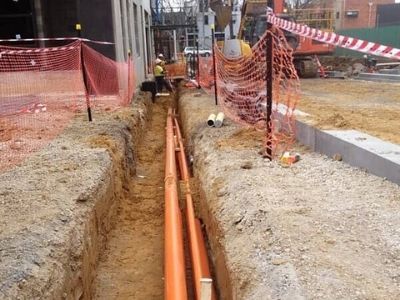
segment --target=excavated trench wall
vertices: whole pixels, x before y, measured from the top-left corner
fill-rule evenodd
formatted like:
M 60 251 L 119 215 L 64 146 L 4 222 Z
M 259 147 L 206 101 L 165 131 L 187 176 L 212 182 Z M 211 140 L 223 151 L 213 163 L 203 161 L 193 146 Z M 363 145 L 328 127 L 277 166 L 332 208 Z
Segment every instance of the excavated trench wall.
M 135 148 L 146 124 L 147 115 L 151 113 L 150 95 L 140 94 L 130 107 L 122 109 L 116 112 L 104 114 L 94 111 L 94 122 L 88 123 L 84 115 L 77 117 L 65 132 L 44 149 L 28 159 L 19 166 L 0 175 L 0 299 L 90 299 L 93 293 L 92 284 L 99 255 L 104 248 L 108 233 L 113 225 L 113 217 L 118 207 L 118 202 L 126 194 L 129 187 L 127 183 L 135 172 Z
M 207 127 L 205 116 L 207 116 L 211 113 L 216 113 L 218 109 L 211 104 L 207 107 L 195 105 L 197 100 L 201 98 L 208 97 L 200 92 L 194 97 L 194 91 L 182 90 L 178 104 L 179 114 L 182 125 L 183 132 L 187 148 L 188 154 L 193 162 L 193 171 L 196 183 L 196 188 L 199 198 L 195 200 L 196 208 L 205 226 L 205 230 L 210 250 L 209 256 L 213 271 L 212 271 L 220 299 L 234 299 L 233 291 L 232 270 L 228 269 L 228 264 L 226 260 L 225 246 L 221 244 L 223 240 L 224 231 L 219 221 L 216 217 L 216 212 L 214 206 L 218 201 L 216 189 L 219 189 L 218 180 L 215 180 L 205 167 L 208 163 L 203 151 L 206 143 L 207 145 L 207 135 L 213 130 Z

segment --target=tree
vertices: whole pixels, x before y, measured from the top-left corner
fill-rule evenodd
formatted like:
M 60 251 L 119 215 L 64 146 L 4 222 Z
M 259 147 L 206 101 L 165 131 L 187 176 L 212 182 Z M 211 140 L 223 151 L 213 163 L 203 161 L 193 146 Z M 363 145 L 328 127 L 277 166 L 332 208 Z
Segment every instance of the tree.
M 292 8 L 297 9 L 303 8 L 308 5 L 311 4 L 317 1 L 311 0 L 290 0 L 287 2 L 289 2 Z

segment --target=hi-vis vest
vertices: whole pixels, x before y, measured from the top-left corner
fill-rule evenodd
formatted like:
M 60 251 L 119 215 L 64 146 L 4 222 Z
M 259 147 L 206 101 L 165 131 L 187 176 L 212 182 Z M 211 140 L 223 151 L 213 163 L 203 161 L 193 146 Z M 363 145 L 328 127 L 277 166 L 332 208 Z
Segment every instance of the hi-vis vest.
M 164 70 L 162 66 L 160 65 L 156 65 L 154 68 L 154 76 L 158 77 L 163 76 L 164 76 Z

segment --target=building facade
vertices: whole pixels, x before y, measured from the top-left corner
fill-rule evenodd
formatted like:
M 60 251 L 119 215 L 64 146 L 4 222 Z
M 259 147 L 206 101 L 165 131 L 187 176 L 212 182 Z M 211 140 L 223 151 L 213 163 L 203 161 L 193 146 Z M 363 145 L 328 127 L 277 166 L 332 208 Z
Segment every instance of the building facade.
M 127 60 L 129 50 L 134 60 L 135 73 L 138 84 L 144 80 L 148 75 L 151 62 L 153 56 L 152 35 L 150 30 L 151 18 L 150 1 L 142 0 L 65 0 L 61 1 L 47 0 L 2 0 L 0 6 L 0 39 L 7 39 L 73 37 L 80 35 L 76 29 L 76 24 L 81 24 L 81 37 L 95 40 L 113 42 L 115 45 L 90 45 L 97 50 L 107 56 L 118 61 Z M 53 42 L 35 42 L 31 43 L 20 43 L 21 45 L 34 47 L 58 45 Z
M 215 26 L 216 23 L 216 18 L 215 14 L 211 9 L 206 12 L 199 12 L 197 15 L 197 25 L 199 41 L 199 46 L 203 48 L 210 49 L 212 48 L 211 29 L 214 25 L 216 29 L 215 35 L 217 40 L 223 40 L 230 39 L 230 33 L 231 29 L 229 24 L 222 30 L 217 26 Z M 233 36 L 235 39 L 239 31 L 241 19 L 241 12 L 238 6 L 233 8 L 232 15 L 232 24 Z
M 376 26 L 378 17 L 377 13 L 379 5 L 388 4 L 394 4 L 396 0 L 336 0 L 334 9 L 335 9 L 335 30 L 342 29 L 365 28 L 371 28 Z

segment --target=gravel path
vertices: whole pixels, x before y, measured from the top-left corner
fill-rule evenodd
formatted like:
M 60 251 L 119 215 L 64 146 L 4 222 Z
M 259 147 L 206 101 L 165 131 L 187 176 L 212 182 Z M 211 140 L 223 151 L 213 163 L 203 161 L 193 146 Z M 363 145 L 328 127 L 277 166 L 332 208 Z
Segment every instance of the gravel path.
M 303 160 L 289 168 L 284 168 L 276 162 L 269 162 L 258 155 L 260 136 L 251 130 L 239 128 L 228 120 L 222 129 L 212 129 L 205 127 L 205 121 L 209 113 L 216 110 L 212 104 L 212 99 L 206 95 L 194 98 L 192 93 L 187 93 L 181 98 L 180 111 L 185 126 L 191 136 L 195 170 L 201 182 L 205 197 L 200 209 L 208 229 L 215 264 L 220 265 L 222 259 L 226 265 L 227 274 L 218 273 L 219 283 L 224 282 L 228 276 L 232 290 L 220 290 L 224 298 L 245 299 L 400 299 L 400 187 L 387 181 L 326 157 L 298 148 Z

